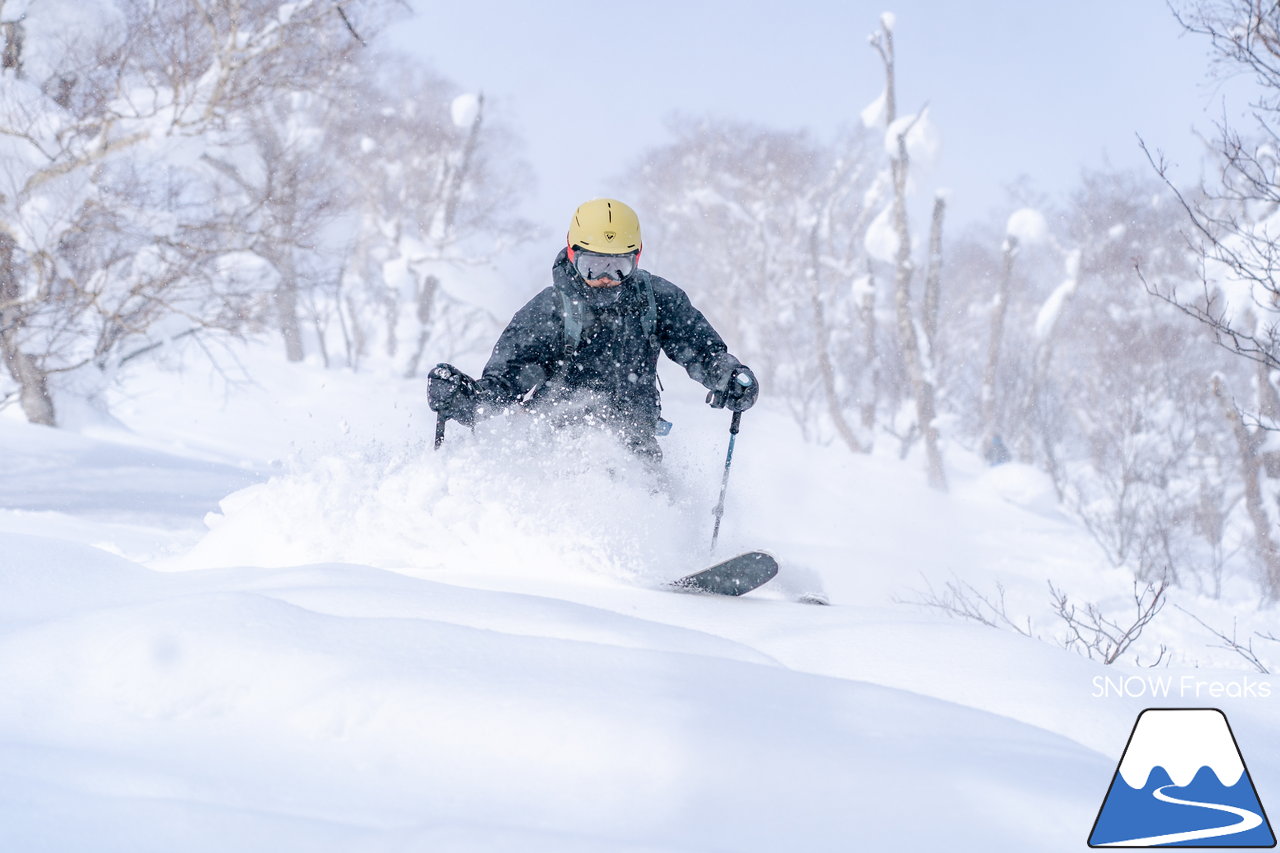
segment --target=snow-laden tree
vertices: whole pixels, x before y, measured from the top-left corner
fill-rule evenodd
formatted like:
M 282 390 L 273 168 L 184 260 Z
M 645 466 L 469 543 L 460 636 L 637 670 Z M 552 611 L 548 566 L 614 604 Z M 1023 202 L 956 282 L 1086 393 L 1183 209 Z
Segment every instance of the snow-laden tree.
M 948 351 L 947 362 L 958 366 L 948 380 L 947 411 L 956 413 L 957 434 L 995 463 L 1011 457 L 1048 471 L 1065 506 L 1083 521 L 1114 566 L 1127 566 L 1148 581 L 1167 579 L 1210 592 L 1220 591 L 1228 556 L 1240 539 L 1238 483 L 1230 476 L 1231 438 L 1214 395 L 1214 381 L 1234 373 L 1230 359 L 1174 309 L 1149 297 L 1133 269 L 1137 262 L 1169 281 L 1193 281 L 1196 265 L 1176 231 L 1181 213 L 1149 177 L 1117 172 L 1086 173 L 1074 194 L 1064 203 L 1019 208 L 1009 218 L 1001 240 L 987 232 L 989 251 L 983 258 L 974 246 L 955 253 L 954 286 L 943 315 L 957 318 L 962 332 Z
M 733 122 L 676 120 L 672 124 L 673 142 L 646 154 L 635 172 L 638 198 L 649 214 L 645 240 L 659 268 L 683 285 L 745 360 L 759 372 L 762 384 L 788 401 L 806 434 L 822 438 L 834 432 L 854 450 L 864 450 L 869 438 L 858 432 L 854 415 L 866 390 L 859 380 L 876 355 L 864 349 L 869 337 L 859 333 L 861 298 L 867 279 L 867 259 L 861 238 L 867 224 L 865 201 L 874 173 L 868 135 L 856 132 L 826 146 L 805 135 Z
M 1045 215 L 1039 207 L 1019 206 L 995 229 L 984 223 L 954 240 L 948 249 L 950 285 L 942 301 L 940 332 L 942 355 L 937 364 L 943 408 L 951 418 L 956 435 L 971 437 L 984 457 L 994 465 L 1015 458 L 1028 463 L 1036 459 L 1033 420 L 1034 376 L 1044 369 L 1045 357 L 1039 352 L 1043 338 L 1029 333 L 1037 328 L 1047 332 L 1055 306 L 1060 306 L 1063 293 L 1052 295 L 1070 280 L 1071 255 L 1052 237 Z
M 159 0 L 6 0 L 6 57 L 0 94 L 0 347 L 16 393 L 29 420 L 50 425 L 57 421 L 55 377 L 80 374 L 67 382 L 98 383 L 85 369 L 105 375 L 135 351 L 196 329 L 237 329 L 257 298 L 261 275 L 242 264 L 228 263 L 227 252 L 245 246 L 243 209 L 222 196 L 213 159 L 233 160 L 280 99 L 320 88 L 377 27 L 392 0 L 267 2 Z
M 1224 545 L 1211 516 L 1228 511 L 1222 461 L 1230 458 L 1230 441 L 1213 394 L 1214 380 L 1234 367 L 1199 328 L 1186 324 L 1176 310 L 1149 297 L 1133 270 L 1135 263 L 1165 281 L 1192 281 L 1195 262 L 1177 236 L 1180 213 L 1149 179 L 1112 173 L 1086 175 L 1066 214 L 1064 240 L 1080 250 L 1080 281 L 1059 334 L 1057 362 L 1068 379 L 1050 392 L 1066 400 L 1069 428 L 1063 432 L 1056 474 L 1067 504 L 1076 509 L 1115 564 L 1128 563 L 1148 580 L 1163 574 L 1182 581 L 1210 566 L 1206 555 Z M 1223 493 L 1216 506 L 1205 506 L 1206 496 Z
M 893 267 L 893 299 L 898 350 L 914 402 L 914 423 L 909 427 L 908 438 L 923 438 L 928 479 L 933 488 L 947 490 L 947 478 L 941 452 L 937 402 L 937 328 L 940 294 L 941 232 L 945 209 L 945 195 L 940 193 L 934 197 L 927 249 L 926 267 L 918 309 L 913 302 L 913 289 L 918 265 L 909 208 L 913 176 L 913 162 L 937 147 L 925 108 L 916 114 L 898 115 L 896 88 L 896 53 L 894 43 L 894 16 L 888 12 L 881 16 L 879 31 L 871 36 L 870 42 L 881 58 L 885 72 L 885 88 L 873 117 L 864 111 L 864 121 L 883 126 L 891 191 L 890 201 L 872 223 L 867 235 L 867 251 Z
M 233 225 L 225 248 L 235 251 L 248 270 L 257 267 L 266 299 L 259 314 L 281 334 L 288 360 L 302 361 L 304 349 L 301 303 L 326 280 L 336 277 L 341 253 L 323 242 L 325 229 L 345 211 L 346 189 L 340 174 L 328 160 L 324 142 L 325 118 L 334 109 L 331 94 L 322 90 L 318 92 L 286 92 L 246 113 L 241 144 L 204 154 L 203 159 L 215 168 L 220 202 L 231 214 Z
M 516 213 L 528 179 L 509 133 L 488 116 L 484 96 L 466 92 L 403 57 L 373 53 L 362 62 L 362 72 L 344 92 L 342 104 L 329 123 L 328 156 L 348 187 L 350 224 L 344 237 L 345 265 L 327 302 L 338 321 L 349 364 L 354 365 L 379 350 L 407 375 L 417 374 L 429 341 L 440 351 L 458 351 L 490 322 L 462 282 L 492 278 L 496 259 L 534 234 L 533 226 Z
M 897 116 L 890 16 L 885 15 L 875 42 L 886 61 L 886 89 L 853 129 L 824 144 L 808 136 L 732 122 L 678 120 L 672 123 L 673 142 L 643 155 L 635 172 L 639 198 L 651 212 L 648 241 L 655 259 L 688 286 L 724 333 L 760 372 L 763 384 L 787 400 L 806 435 L 819 440 L 837 438 L 855 452 L 866 452 L 886 430 L 901 438 L 904 453 L 923 438 L 930 482 L 945 489 L 938 428 L 935 353 L 946 333 L 939 325 L 944 198 L 938 196 L 924 237 L 914 231 L 909 214 L 918 181 L 912 178 L 912 158 L 926 157 L 936 142 L 927 115 Z
M 1158 271 L 1142 270 L 1149 289 L 1210 329 L 1221 344 L 1251 367 L 1248 381 L 1219 381 L 1215 387 L 1236 442 L 1239 476 L 1244 485 L 1244 501 L 1253 531 L 1253 546 L 1270 600 L 1280 599 L 1280 539 L 1275 532 L 1280 522 L 1280 345 L 1280 157 L 1280 5 L 1249 0 L 1200 0 L 1175 4 L 1175 15 L 1187 31 L 1206 38 L 1214 59 L 1225 75 L 1249 75 L 1256 86 L 1251 121 L 1241 128 L 1224 121 L 1212 146 L 1215 169 L 1196 193 L 1180 192 L 1166 165 L 1153 155 L 1154 164 L 1173 190 L 1185 213 L 1183 232 L 1203 263 L 1197 287 L 1162 278 Z

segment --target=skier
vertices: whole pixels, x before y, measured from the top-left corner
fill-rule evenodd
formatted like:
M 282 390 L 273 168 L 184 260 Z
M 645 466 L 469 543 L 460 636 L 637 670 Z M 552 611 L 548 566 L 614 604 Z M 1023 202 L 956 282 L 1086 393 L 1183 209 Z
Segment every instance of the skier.
M 637 267 L 643 245 L 638 217 L 630 207 L 614 199 L 594 199 L 576 208 L 565 243 L 552 266 L 552 283 L 519 310 L 499 338 L 479 380 L 474 380 L 450 364 L 439 364 L 428 377 L 428 397 L 431 410 L 465 425 L 516 405 L 551 418 L 555 424 L 584 423 L 612 430 L 632 451 L 655 462 L 662 460 L 656 436 L 662 426 L 656 368 L 660 350 L 707 389 L 710 406 L 740 412 L 752 407 L 759 393 L 754 373 L 728 352 L 723 339 L 677 285 Z

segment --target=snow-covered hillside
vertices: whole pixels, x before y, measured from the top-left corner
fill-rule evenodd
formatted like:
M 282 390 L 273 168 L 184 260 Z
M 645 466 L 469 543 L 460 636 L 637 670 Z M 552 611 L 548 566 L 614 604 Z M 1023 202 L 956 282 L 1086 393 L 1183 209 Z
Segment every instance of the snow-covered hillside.
M 926 589 L 958 578 L 983 590 L 1005 589 L 1010 612 L 1038 619 L 1036 632 L 1052 639 L 1046 579 L 1084 600 L 1122 603 L 1131 584 L 1055 506 L 1051 490 L 1033 472 L 1013 466 L 989 469 L 952 447 L 952 494 L 937 494 L 888 446 L 868 458 L 802 443 L 786 416 L 765 402 L 746 416 L 735 459 L 719 555 L 760 546 L 781 558 L 778 580 L 740 600 L 669 593 L 662 583 L 704 565 L 725 447 L 727 415 L 707 409 L 672 371 L 667 484 L 590 436 L 544 436 L 516 417 L 468 433 L 452 425 L 442 451 L 430 449 L 432 421 L 419 383 L 281 364 L 254 351 L 253 382 L 230 385 L 199 370 L 141 376 L 111 405 L 118 422 L 85 420 L 74 433 L 0 420 L 0 850 L 619 851 L 933 850 L 1053 851 L 1082 849 L 1138 711 L 1149 705 L 1215 705 L 1227 712 L 1263 802 L 1280 795 L 1280 685 L 1254 675 L 1273 698 L 1097 697 L 1097 677 L 1164 675 L 1233 684 L 1245 676 L 1173 609 L 1143 640 L 1175 652 L 1160 670 L 1101 665 L 1047 643 L 947 617 L 911 604 Z M 1209 621 L 1230 620 L 1230 604 L 1182 600 Z M 827 594 L 830 608 L 796 603 L 801 592 Z

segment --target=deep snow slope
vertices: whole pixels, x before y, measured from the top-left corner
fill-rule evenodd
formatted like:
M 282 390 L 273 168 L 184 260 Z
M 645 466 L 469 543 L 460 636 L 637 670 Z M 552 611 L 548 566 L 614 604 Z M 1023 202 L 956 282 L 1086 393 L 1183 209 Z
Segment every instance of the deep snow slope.
M 282 364 L 249 352 L 253 381 L 230 388 L 160 372 L 140 378 L 112 407 L 120 421 L 60 432 L 0 422 L 0 816 L 0 849 L 101 850 L 1081 850 L 1137 712 L 1148 704 L 1196 704 L 1196 699 L 1095 698 L 1095 677 L 1148 675 L 1143 668 L 1104 667 L 1047 643 L 943 617 L 908 603 L 927 586 L 959 577 L 985 590 L 1002 583 L 1012 605 L 1037 617 L 1047 578 L 1097 601 L 1122 600 L 1127 589 L 1031 471 L 985 468 L 953 449 L 953 493 L 930 493 L 911 462 L 800 444 L 793 427 L 766 403 L 743 419 L 720 553 L 763 546 L 782 558 L 780 578 L 737 601 L 668 592 L 662 582 L 705 564 L 728 416 L 705 409 L 671 377 L 667 474 L 658 477 L 594 435 L 547 434 L 523 418 L 505 418 L 471 433 L 452 427 L 440 453 L 428 444 L 432 423 L 417 383 Z M 1216 700 L 1229 715 L 1263 801 L 1280 787 L 1280 718 L 1271 699 Z M 1237 682 L 1242 672 L 1188 668 L 1187 653 L 1161 674 Z M 830 608 L 795 603 L 805 591 L 825 591 Z
M 958 830 L 1005 850 L 1047 824 L 1064 833 L 1089 816 L 1088 780 L 1107 776 L 1107 762 L 1063 738 L 992 715 L 895 689 L 797 671 L 751 647 L 716 634 L 541 596 L 465 588 L 357 566 L 219 570 L 163 575 L 74 546 L 9 535 L 4 546 L 19 558 L 2 583 L 17 590 L 0 644 L 0 668 L 6 683 L 0 805 L 8 849 L 211 849 L 624 849 L 845 849 L 853 838 L 885 850 L 945 846 Z M 688 600 L 710 610 L 753 606 L 756 622 L 775 622 L 784 603 Z M 49 606 L 68 586 L 81 589 L 60 613 Z M 633 590 L 639 602 L 679 597 L 662 592 Z

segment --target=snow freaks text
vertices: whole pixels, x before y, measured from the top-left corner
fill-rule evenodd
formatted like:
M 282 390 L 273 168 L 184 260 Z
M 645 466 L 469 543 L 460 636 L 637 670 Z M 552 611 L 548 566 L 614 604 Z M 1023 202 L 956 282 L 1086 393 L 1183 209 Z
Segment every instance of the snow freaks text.
M 1232 680 L 1207 680 L 1187 674 L 1179 676 L 1169 675 L 1096 676 L 1092 678 L 1092 698 L 1109 698 L 1256 699 L 1269 699 L 1273 696 L 1272 684 L 1267 680 L 1254 679 L 1247 676 Z

